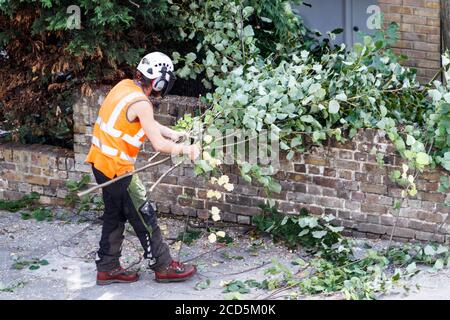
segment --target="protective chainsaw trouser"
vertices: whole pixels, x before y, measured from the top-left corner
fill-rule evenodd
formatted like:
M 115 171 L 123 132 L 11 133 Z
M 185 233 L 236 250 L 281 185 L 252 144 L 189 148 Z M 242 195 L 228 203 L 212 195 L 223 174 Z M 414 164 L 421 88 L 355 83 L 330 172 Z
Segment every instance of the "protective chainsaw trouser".
M 102 233 L 96 262 L 98 271 L 111 271 L 120 266 L 119 259 L 121 255 L 122 244 L 124 239 L 123 235 L 126 221 L 128 220 L 135 232 L 144 250 L 144 258 L 149 261 L 149 267 L 156 272 L 167 267 L 172 260 L 168 246 L 163 240 L 160 228 L 157 223 L 156 210 L 153 204 L 146 199 L 146 190 L 136 174 L 122 179 L 102 189 L 104 203 L 105 207 L 104 211 Z M 98 184 L 111 180 L 103 174 L 103 173 L 92 166 L 94 175 Z

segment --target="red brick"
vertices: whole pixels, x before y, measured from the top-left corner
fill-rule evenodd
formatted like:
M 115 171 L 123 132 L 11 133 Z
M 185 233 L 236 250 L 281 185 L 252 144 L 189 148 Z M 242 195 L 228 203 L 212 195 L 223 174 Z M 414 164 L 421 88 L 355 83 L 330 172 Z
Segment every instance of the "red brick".
M 314 177 L 313 177 L 312 181 L 314 184 L 326 187 L 333 188 L 337 188 L 338 184 L 338 180 L 336 179 L 322 177 L 316 176 Z
M 333 170 L 335 169 L 325 167 L 324 170 L 323 175 L 327 177 L 336 177 L 336 170 Z
M 322 166 L 327 166 L 329 163 L 328 159 L 316 157 L 313 156 L 308 154 L 305 154 L 305 161 L 304 159 L 305 164 L 308 164 Z
M 361 183 L 361 191 L 371 193 L 382 194 L 386 194 L 387 192 L 387 187 L 384 185 L 377 185 L 373 184 Z
M 425 5 L 425 0 L 403 0 L 403 3 L 401 3 L 405 6 L 420 7 L 424 7 Z
M 28 175 L 26 176 L 25 177 L 25 181 L 31 184 L 44 185 L 49 185 L 50 183 L 48 178 L 47 177 L 37 176 L 32 176 Z
M 387 207 L 383 205 L 373 204 L 368 204 L 362 203 L 361 208 L 361 209 L 362 212 L 371 213 L 386 214 L 388 212 Z

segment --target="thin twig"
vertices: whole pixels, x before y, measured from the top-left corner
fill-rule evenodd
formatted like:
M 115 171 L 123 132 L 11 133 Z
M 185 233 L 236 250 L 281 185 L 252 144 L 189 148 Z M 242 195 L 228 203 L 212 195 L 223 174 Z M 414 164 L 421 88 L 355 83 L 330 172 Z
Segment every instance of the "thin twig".
M 185 263 L 196 260 L 201 257 L 207 255 L 207 254 L 212 253 L 225 248 L 226 247 L 217 247 L 213 249 L 206 252 L 205 252 L 193 257 L 194 258 L 190 258 L 182 262 Z
M 227 276 L 238 275 L 248 272 L 256 270 L 266 266 L 272 263 L 270 262 L 265 262 L 260 265 L 247 269 L 237 272 L 224 274 L 220 274 L 223 276 Z
M 400 214 L 399 215 L 399 210 L 395 210 L 397 211 L 397 215 L 395 219 L 393 227 L 390 235 L 388 247 L 387 249 L 389 250 L 391 247 L 393 239 L 393 236 L 396 230 L 398 221 Z
M 136 3 L 131 0 L 128 0 L 130 3 L 138 8 L 140 8 L 140 5 Z
M 156 187 L 164 178 L 165 177 L 176 168 L 181 165 L 184 161 L 183 159 L 182 161 L 181 161 L 174 165 L 170 168 L 163 174 L 158 178 L 158 179 L 152 186 L 149 190 L 150 193 L 153 192 L 153 191 Z
M 229 224 L 221 222 L 222 223 L 215 222 L 214 225 L 215 227 L 224 228 L 244 228 L 252 230 L 256 228 L 256 227 L 249 225 L 243 225 Z M 207 229 L 208 227 L 205 222 L 202 222 L 195 224 L 193 222 L 189 222 L 189 227 L 196 229 Z
M 149 158 L 147 162 L 149 162 L 149 163 L 154 159 L 162 153 L 160 152 L 155 153 L 152 157 Z
M 299 283 L 295 283 L 289 286 L 278 289 L 273 292 L 261 300 L 267 300 L 271 298 L 277 294 L 281 293 L 282 292 L 293 288 L 299 285 L 297 284 Z
M 84 191 L 80 192 L 77 193 L 78 197 L 81 197 L 101 188 L 105 187 L 114 183 L 122 179 L 133 175 L 139 172 L 146 170 L 146 169 L 163 163 L 171 159 L 170 157 L 168 157 L 156 162 L 150 163 L 138 169 L 132 171 L 120 176 L 101 184 L 95 186 L 91 188 Z
M 184 227 L 183 235 L 181 241 L 179 249 L 178 248 L 177 258 L 178 262 L 180 260 L 180 256 L 181 252 L 185 239 L 187 228 L 188 223 L 189 221 L 190 215 L 189 212 L 186 216 Z

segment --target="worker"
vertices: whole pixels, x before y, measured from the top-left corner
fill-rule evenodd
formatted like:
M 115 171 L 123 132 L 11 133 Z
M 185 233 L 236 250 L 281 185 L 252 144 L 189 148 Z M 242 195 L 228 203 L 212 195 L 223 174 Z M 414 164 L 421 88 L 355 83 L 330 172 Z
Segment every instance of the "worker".
M 91 165 L 97 183 L 100 184 L 134 170 L 134 163 L 146 136 L 156 151 L 174 155 L 186 155 L 194 161 L 199 155 L 199 148 L 195 145 L 176 143 L 185 133 L 175 131 L 157 122 L 154 118 L 153 106 L 149 99 L 150 95 L 160 98 L 164 97 L 171 89 L 175 80 L 173 63 L 168 56 L 160 52 L 153 52 L 144 56 L 137 67 L 134 79 L 122 80 L 109 92 L 101 106 L 93 131 L 91 147 L 86 159 Z M 168 246 L 163 240 L 157 221 L 155 204 L 147 200 L 145 188 L 136 174 L 117 181 L 103 188 L 102 193 L 105 207 L 104 211 L 102 231 L 96 262 L 97 270 L 97 285 L 104 285 L 114 283 L 130 283 L 139 280 L 138 273 L 129 271 L 121 267 L 119 260 L 124 236 L 125 221 L 129 220 L 144 250 L 144 257 L 155 274 L 155 281 L 162 282 L 183 281 L 193 276 L 196 272 L 196 266 L 181 263 L 172 259 Z

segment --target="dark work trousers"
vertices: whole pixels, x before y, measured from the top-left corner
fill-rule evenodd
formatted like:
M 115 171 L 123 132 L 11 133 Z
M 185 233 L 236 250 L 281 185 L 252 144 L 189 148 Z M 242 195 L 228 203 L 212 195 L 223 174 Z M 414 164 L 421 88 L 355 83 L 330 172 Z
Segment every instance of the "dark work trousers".
M 112 271 L 120 266 L 119 259 L 121 255 L 122 244 L 124 239 L 123 235 L 126 221 L 128 220 L 135 232 L 144 250 L 144 258 L 149 261 L 149 267 L 155 271 L 159 271 L 167 267 L 172 260 L 168 245 L 164 243 L 160 229 L 157 223 L 156 210 L 153 204 L 146 200 L 146 190 L 137 175 L 124 178 L 108 186 L 102 188 L 103 198 L 105 206 L 101 239 L 96 262 L 98 271 Z M 103 174 L 103 173 L 92 166 L 94 175 L 98 184 L 111 180 Z

